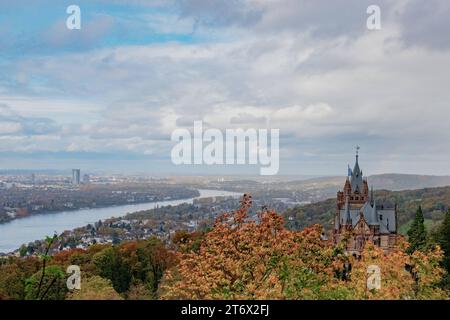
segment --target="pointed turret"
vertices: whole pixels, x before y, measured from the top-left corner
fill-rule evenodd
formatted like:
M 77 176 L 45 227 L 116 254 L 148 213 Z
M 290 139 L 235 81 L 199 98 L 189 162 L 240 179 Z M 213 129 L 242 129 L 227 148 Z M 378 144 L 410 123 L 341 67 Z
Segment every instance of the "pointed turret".
M 358 154 L 359 146 L 357 146 L 356 149 L 356 158 L 354 168 L 352 172 L 351 180 L 351 184 L 352 192 L 356 192 L 361 193 L 363 192 L 364 185 L 363 184 L 363 179 L 362 172 L 359 166 L 358 160 L 359 156 Z

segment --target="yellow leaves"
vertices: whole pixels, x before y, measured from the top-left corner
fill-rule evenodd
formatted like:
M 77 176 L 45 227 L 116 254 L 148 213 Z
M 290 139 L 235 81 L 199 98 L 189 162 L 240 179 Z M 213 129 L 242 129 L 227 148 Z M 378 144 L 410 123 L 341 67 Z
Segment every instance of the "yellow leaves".
M 283 219 L 273 211 L 265 210 L 257 214 L 258 219 L 249 219 L 247 212 L 252 200 L 248 196 L 242 200 L 240 209 L 230 213 L 225 213 L 217 219 L 212 230 L 205 235 L 197 252 L 185 252 L 179 256 L 179 264 L 176 269 L 166 273 L 161 288 L 162 298 L 167 299 L 417 299 L 445 297 L 444 293 L 435 286 L 443 273 L 438 264 L 443 255 L 439 248 L 429 253 L 415 253 L 411 256 L 405 253 L 408 244 L 403 240 L 399 242 L 399 247 L 390 254 L 385 254 L 383 250 L 371 243 L 367 243 L 360 257 L 347 256 L 341 247 L 334 247 L 331 242 L 322 240 L 323 227 L 316 225 L 298 232 L 285 229 Z M 367 268 L 371 265 L 379 266 L 381 273 L 381 288 L 377 290 L 369 290 L 367 286 L 368 275 Z M 350 263 L 351 269 L 344 272 Z M 411 266 L 411 270 L 407 270 L 406 266 Z M 415 273 L 419 278 L 413 278 Z

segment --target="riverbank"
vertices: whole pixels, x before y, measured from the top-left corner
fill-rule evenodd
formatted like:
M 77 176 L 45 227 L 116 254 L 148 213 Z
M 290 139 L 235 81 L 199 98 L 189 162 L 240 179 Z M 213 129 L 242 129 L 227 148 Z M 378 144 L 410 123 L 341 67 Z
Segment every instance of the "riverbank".
M 71 211 L 65 211 L 57 213 L 39 215 L 35 215 L 14 220 L 5 224 L 0 225 L 0 253 L 4 253 L 11 252 L 18 249 L 23 244 L 27 244 L 38 239 L 42 239 L 49 235 L 60 234 L 65 231 L 96 223 L 96 222 L 114 217 L 122 217 L 129 213 L 153 209 L 158 207 L 173 206 L 185 203 L 193 203 L 194 199 L 222 196 L 239 196 L 239 193 L 217 190 L 198 189 L 200 196 L 185 199 L 171 200 L 111 207 L 90 209 Z
M 138 205 L 158 202 L 165 201 L 170 201 L 183 200 L 185 199 L 196 198 L 191 196 L 189 197 L 179 197 L 167 196 L 165 200 L 161 199 L 152 201 L 138 200 L 131 203 L 130 202 L 118 204 L 104 205 L 98 205 L 94 207 L 71 208 L 67 208 L 64 210 L 51 210 L 32 213 L 32 214 L 16 216 L 8 220 L 1 220 L 0 225 L 14 221 L 14 220 L 28 218 L 33 216 L 46 215 L 58 214 L 64 212 L 75 212 L 83 210 L 89 210 L 111 208 L 119 208 L 124 206 L 133 205 Z M 196 190 L 197 192 L 196 197 L 200 197 L 200 193 Z

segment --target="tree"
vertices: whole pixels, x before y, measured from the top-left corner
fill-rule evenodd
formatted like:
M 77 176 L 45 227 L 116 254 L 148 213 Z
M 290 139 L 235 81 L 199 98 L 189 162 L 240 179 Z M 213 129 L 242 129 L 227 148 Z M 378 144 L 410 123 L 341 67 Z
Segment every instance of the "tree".
M 331 263 L 318 264 L 317 261 L 331 254 L 332 248 L 328 248 L 323 251 L 325 243 L 320 240 L 321 228 L 317 226 L 305 230 L 301 233 L 291 232 L 284 228 L 284 222 L 281 216 L 270 210 L 264 210 L 258 213 L 257 219 L 249 219 L 248 212 L 251 205 L 251 197 L 245 195 L 241 202 L 241 208 L 231 213 L 225 213 L 217 219 L 212 230 L 205 235 L 198 252 L 192 251 L 180 255 L 180 264 L 167 272 L 160 291 L 162 298 L 167 299 L 281 299 L 286 297 L 285 292 L 287 284 L 291 276 L 289 266 L 296 263 L 320 278 L 320 274 L 332 275 Z M 312 252 L 318 252 L 317 256 Z
M 176 247 L 178 251 L 186 253 L 192 251 L 198 252 L 202 240 L 204 236 L 203 232 L 196 231 L 191 233 L 186 230 L 177 230 L 172 238 L 172 244 Z
M 436 240 L 444 252 L 444 257 L 442 263 L 443 268 L 447 271 L 447 277 L 446 275 L 445 282 L 447 287 L 450 287 L 450 277 L 448 274 L 450 274 L 450 208 L 446 213 L 443 221 L 438 228 L 435 237 Z
M 93 256 L 93 262 L 95 266 L 95 270 L 96 274 L 107 279 L 111 280 L 114 288 L 117 292 L 122 293 L 128 290 L 132 277 L 130 266 L 123 260 L 121 256 L 118 252 L 117 247 L 110 247 L 102 251 L 101 251 Z
M 427 240 L 427 236 L 425 227 L 424 222 L 424 218 L 421 206 L 419 206 L 412 224 L 410 228 L 407 233 L 410 246 L 406 251 L 411 254 L 415 251 L 420 250 L 422 251 L 426 249 Z
M 443 274 L 443 270 L 439 266 L 439 262 L 442 257 L 442 252 L 439 248 L 435 248 L 426 252 L 416 251 L 412 254 L 408 254 L 405 250 L 409 244 L 401 240 L 397 247 L 391 252 L 387 254 L 380 248 L 372 243 L 367 243 L 359 258 L 350 257 L 350 261 L 352 268 L 350 275 L 350 281 L 341 282 L 336 286 L 343 295 L 343 299 L 371 299 L 380 300 L 429 299 L 444 299 L 448 297 L 447 293 L 439 288 L 438 284 Z M 367 286 L 369 266 L 377 266 L 380 271 L 380 276 L 381 288 L 369 290 Z
M 23 278 L 23 273 L 18 269 L 16 265 L 12 264 L 7 264 L 0 266 L 0 294 L 7 298 L 12 299 L 19 300 L 24 298 L 24 294 L 25 284 Z
M 174 254 L 168 250 L 160 240 L 155 237 L 153 237 L 143 242 L 138 242 L 136 253 L 138 261 L 135 274 L 135 278 L 140 280 L 150 289 L 151 293 L 155 295 L 162 277 L 167 268 L 172 267 L 176 262 L 176 258 Z
M 25 257 L 27 255 L 28 251 L 28 249 L 26 245 L 22 245 L 19 250 L 19 253 L 21 257 Z
M 25 299 L 30 300 L 64 300 L 67 291 L 66 280 L 66 275 L 60 267 L 56 266 L 48 266 L 45 270 L 45 274 L 42 270 L 36 273 L 28 279 L 26 280 L 25 295 Z
M 244 197 L 240 209 L 231 213 L 225 213 L 217 219 L 212 230 L 205 235 L 198 251 L 179 252 L 180 262 L 178 266 L 167 271 L 160 287 L 160 296 L 164 299 L 440 299 L 448 297 L 437 285 L 443 274 L 443 270 L 438 266 L 443 253 L 437 248 L 425 252 L 417 251 L 410 255 L 406 253 L 407 243 L 403 242 L 391 253 L 387 254 L 380 248 L 369 242 L 359 258 L 346 254 L 343 246 L 335 246 L 329 241 L 322 238 L 322 226 L 316 225 L 297 232 L 288 230 L 284 227 L 282 218 L 273 211 L 264 210 L 255 217 L 248 217 L 249 197 Z M 370 265 L 378 265 L 381 271 L 381 290 L 368 290 L 367 285 L 368 275 L 367 270 Z

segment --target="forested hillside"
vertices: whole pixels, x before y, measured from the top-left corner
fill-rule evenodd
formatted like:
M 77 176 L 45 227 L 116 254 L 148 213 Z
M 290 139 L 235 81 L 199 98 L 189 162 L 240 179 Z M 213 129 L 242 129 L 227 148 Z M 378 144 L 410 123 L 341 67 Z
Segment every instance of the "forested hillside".
M 397 191 L 393 191 L 381 190 L 375 191 L 375 197 L 378 204 L 385 203 L 390 206 L 397 204 L 400 229 L 401 233 L 406 229 L 401 227 L 412 220 L 419 205 L 421 204 L 428 227 L 433 228 L 435 224 L 443 219 L 444 213 L 450 206 L 450 187 L 440 187 L 438 188 L 428 188 L 415 190 Z M 316 224 L 321 224 L 327 229 L 331 229 L 334 215 L 336 211 L 336 199 L 332 198 L 327 200 L 303 206 L 296 207 L 285 211 L 284 216 L 289 227 L 295 229 L 299 229 Z

